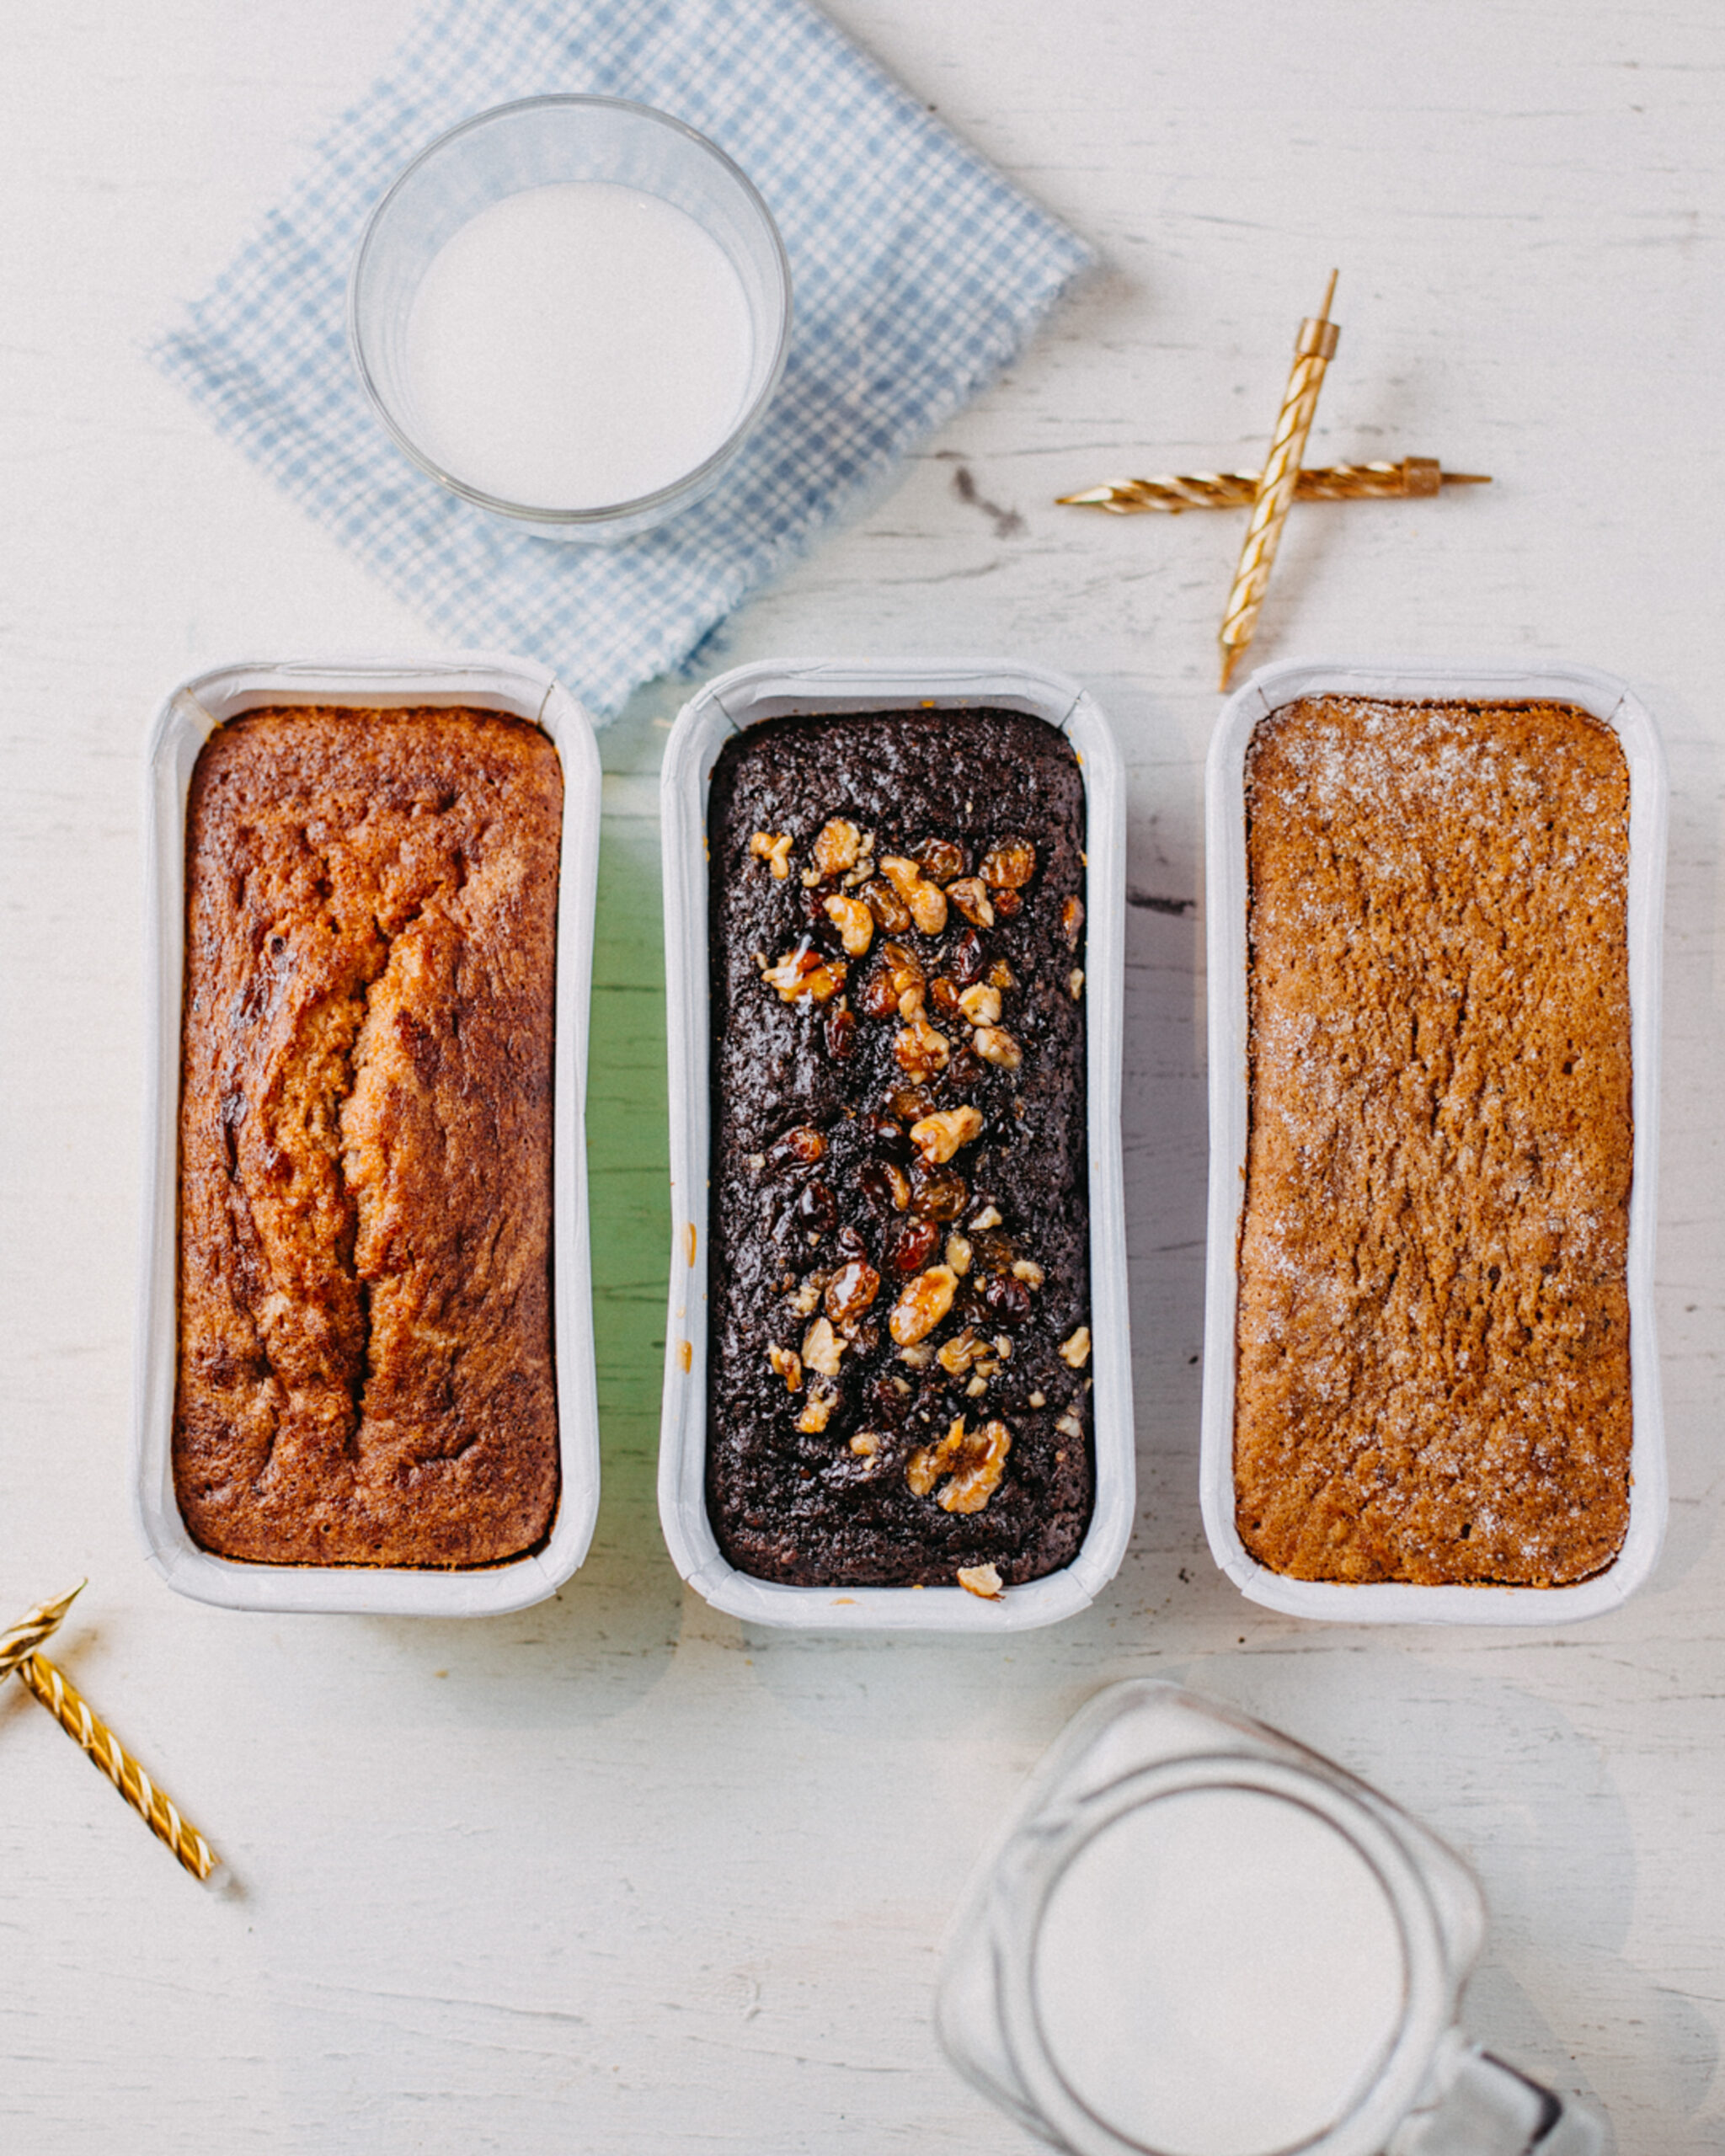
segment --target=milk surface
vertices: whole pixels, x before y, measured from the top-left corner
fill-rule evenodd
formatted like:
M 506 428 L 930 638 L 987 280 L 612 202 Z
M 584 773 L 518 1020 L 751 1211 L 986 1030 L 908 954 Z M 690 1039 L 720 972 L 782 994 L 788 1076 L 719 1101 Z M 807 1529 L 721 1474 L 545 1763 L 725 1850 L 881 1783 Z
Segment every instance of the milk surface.
M 1046 2051 L 1072 2093 L 1122 2137 L 1172 2156 L 1262 2156 L 1296 2145 L 1344 2116 L 1383 2063 L 1402 2020 L 1407 1974 L 1395 1912 L 1371 1868 L 1339 1833 L 1304 1806 L 1260 1792 L 1225 1788 L 1182 1792 L 1142 1806 L 1102 1831 L 1080 1853 L 1055 1887 L 1037 1937 L 1033 1980 Z
M 483 492 L 523 506 L 586 510 L 631 500 L 677 480 L 717 451 L 744 412 L 753 354 L 749 307 L 740 278 L 723 250 L 690 216 L 660 199 L 620 184 L 584 181 L 537 186 L 499 200 L 458 229 L 432 259 L 415 296 L 406 329 L 406 368 L 419 445 L 450 474 Z

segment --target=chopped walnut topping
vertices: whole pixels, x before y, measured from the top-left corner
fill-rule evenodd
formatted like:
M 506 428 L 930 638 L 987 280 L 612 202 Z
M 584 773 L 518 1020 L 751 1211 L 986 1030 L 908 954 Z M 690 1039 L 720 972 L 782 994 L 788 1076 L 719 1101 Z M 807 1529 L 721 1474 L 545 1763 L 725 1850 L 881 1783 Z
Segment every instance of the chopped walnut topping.
M 879 1164 L 882 1173 L 890 1189 L 895 1210 L 904 1211 L 909 1209 L 912 1196 L 911 1186 L 903 1170 L 894 1162 L 887 1161 Z
M 879 867 L 909 911 L 916 927 L 928 936 L 940 935 L 947 925 L 948 906 L 946 896 L 937 885 L 927 881 L 916 862 L 900 857 L 882 857 Z
M 980 878 L 970 877 L 955 880 L 946 887 L 946 897 L 957 906 L 965 919 L 975 926 L 987 927 L 994 926 L 995 912 L 985 885 Z
M 961 1278 L 970 1270 L 973 1257 L 972 1247 L 967 1238 L 954 1233 L 948 1237 L 944 1253 L 947 1264 Z
M 959 1333 L 943 1344 L 937 1351 L 937 1359 L 942 1368 L 951 1376 L 964 1375 L 984 1350 L 973 1331 L 967 1327 Z
M 874 933 L 874 920 L 867 905 L 856 899 L 834 894 L 824 901 L 824 910 L 837 928 L 846 953 L 852 957 L 861 957 L 868 952 Z
M 1092 1345 L 1091 1333 L 1087 1326 L 1081 1325 L 1058 1349 L 1059 1355 L 1074 1370 L 1081 1369 L 1090 1357 Z
M 873 1458 L 879 1451 L 881 1441 L 879 1436 L 875 1432 L 864 1430 L 856 1433 L 849 1441 L 849 1449 L 852 1454 L 863 1458 Z
M 793 1315 L 804 1317 L 812 1315 L 819 1305 L 821 1292 L 821 1283 L 819 1276 L 812 1275 L 801 1283 L 790 1299 L 789 1308 Z
M 824 876 L 836 875 L 854 867 L 862 853 L 862 835 L 856 825 L 841 819 L 832 819 L 825 825 L 814 843 L 814 861 Z
M 786 1002 L 827 1001 L 842 988 L 847 970 L 843 959 L 824 960 L 808 943 L 803 943 L 762 971 L 762 981 L 774 988 Z
M 1060 916 L 1062 931 L 1070 948 L 1076 949 L 1085 919 L 1085 910 L 1082 901 L 1075 895 L 1063 900 Z
M 991 1562 L 975 1566 L 958 1568 L 955 1577 L 962 1588 L 981 1598 L 994 1600 L 1002 1598 L 1004 1590 L 1002 1580 L 996 1566 Z
M 1069 1410 L 1056 1421 L 1055 1428 L 1060 1433 L 1076 1439 L 1082 1437 L 1082 1426 L 1076 1415 Z
M 919 1013 L 911 1017 L 910 1024 L 895 1037 L 894 1053 L 903 1070 L 916 1082 L 925 1082 L 946 1068 L 950 1054 L 950 1044 L 946 1037 L 932 1027 Z
M 985 1201 L 969 1223 L 974 1231 L 983 1231 L 1000 1226 L 1003 1218 L 992 1203 Z
M 814 889 L 824 880 L 821 872 L 818 867 L 810 865 L 800 872 L 799 881 L 805 889 Z
M 759 1172 L 765 1166 L 765 1154 L 756 1152 L 745 1156 L 745 1165 L 751 1171 Z
M 767 1360 L 774 1373 L 784 1379 L 788 1390 L 793 1392 L 799 1389 L 802 1382 L 802 1366 L 800 1358 L 797 1353 L 774 1344 L 769 1346 L 766 1351 Z
M 1013 1343 L 1010 1337 L 1003 1333 L 994 1336 L 992 1345 L 1002 1361 L 1011 1360 L 1013 1352 Z
M 1036 872 L 1036 856 L 1033 846 L 1023 838 L 1008 838 L 992 847 L 984 857 L 980 872 L 984 882 L 995 890 L 1019 889 L 1028 883 Z
M 1079 1000 L 1081 995 L 1086 977 L 1082 969 L 1074 969 L 1069 975 L 1068 981 L 1069 991 L 1073 1001 Z
M 919 1370 L 926 1369 L 933 1359 L 935 1351 L 932 1343 L 922 1342 L 903 1348 L 899 1357 L 900 1361 L 908 1366 Z
M 957 1276 L 946 1266 L 932 1267 L 909 1282 L 901 1293 L 888 1321 L 891 1337 L 901 1348 L 920 1343 L 948 1313 L 957 1284 Z
M 1013 1278 L 1023 1282 L 1033 1289 L 1039 1289 L 1044 1283 L 1045 1276 L 1043 1268 L 1033 1260 L 1021 1258 L 1014 1262 L 1011 1268 Z
M 1028 1397 L 1028 1404 L 1032 1408 L 1039 1409 L 1046 1406 L 1046 1397 L 1040 1390 L 1031 1392 Z
M 797 1419 L 796 1428 L 804 1433 L 814 1434 L 824 1431 L 838 1402 L 836 1390 L 825 1381 L 813 1387 L 802 1412 Z
M 773 876 L 779 879 L 787 879 L 789 871 L 789 855 L 793 841 L 791 835 L 756 831 L 750 840 L 750 853 L 766 861 Z
M 987 978 L 990 985 L 1004 990 L 1017 986 L 1016 979 L 1008 963 L 1002 958 L 996 962 L 991 966 Z
M 1001 1011 L 1001 992 L 991 985 L 977 984 L 964 990 L 958 1000 L 964 1017 L 974 1026 L 992 1026 L 998 1022 Z
M 967 1397 L 980 1397 L 985 1394 L 987 1388 L 987 1377 L 980 1371 L 971 1377 L 965 1388 Z
M 983 1130 L 984 1119 L 980 1111 L 968 1105 L 953 1109 L 933 1112 L 913 1124 L 909 1135 L 925 1165 L 944 1165 L 964 1146 L 974 1141 Z
M 1004 1423 L 991 1420 L 979 1431 L 967 1435 L 964 1416 L 954 1418 L 945 1437 L 935 1445 L 914 1452 L 906 1465 L 906 1480 L 914 1494 L 927 1497 L 943 1476 L 948 1478 L 936 1500 L 946 1512 L 968 1514 L 983 1509 L 1000 1482 L 1012 1440 Z
M 998 1027 L 985 1025 L 976 1027 L 971 1044 L 976 1054 L 985 1060 L 1000 1068 L 1010 1070 L 1017 1069 L 1023 1062 L 1023 1051 L 1011 1034 Z
M 879 1291 L 880 1276 L 873 1267 L 862 1259 L 853 1259 L 840 1268 L 826 1288 L 824 1304 L 828 1315 L 836 1325 L 850 1326 L 871 1305 Z
M 843 1348 L 827 1317 L 821 1315 L 815 1318 L 806 1331 L 802 1344 L 802 1360 L 805 1368 L 824 1376 L 833 1377 L 838 1374 Z

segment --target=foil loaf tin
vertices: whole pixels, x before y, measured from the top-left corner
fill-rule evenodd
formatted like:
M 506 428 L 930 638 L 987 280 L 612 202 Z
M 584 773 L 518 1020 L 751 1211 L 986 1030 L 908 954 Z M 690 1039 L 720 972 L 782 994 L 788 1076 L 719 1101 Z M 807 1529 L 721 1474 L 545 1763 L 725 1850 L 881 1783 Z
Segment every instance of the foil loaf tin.
M 777 1626 L 851 1631 L 1007 1633 L 1054 1622 L 1086 1608 L 1116 1572 L 1124 1552 L 1134 1515 L 1135 1470 L 1119 1121 L 1124 979 L 1124 805 L 1120 758 L 1107 721 L 1092 699 L 1072 680 L 1003 661 L 784 662 L 746 665 L 709 682 L 682 710 L 666 749 L 660 784 L 666 943 L 673 1242 L 659 1476 L 660 1522 L 679 1573 L 718 1609 Z M 709 976 L 706 807 L 714 758 L 730 734 L 782 714 L 836 715 L 914 707 L 998 707 L 1038 715 L 1066 734 L 1080 758 L 1087 797 L 1087 1061 L 1096 1473 L 1092 1518 L 1077 1556 L 1062 1570 L 987 1600 L 958 1587 L 803 1587 L 760 1580 L 735 1569 L 719 1550 L 706 1504 L 709 1106 Z
M 584 1108 L 600 803 L 600 765 L 590 718 L 546 669 L 509 657 L 474 652 L 449 658 L 242 663 L 211 669 L 179 685 L 158 711 L 146 748 L 146 1062 L 143 1216 L 133 1389 L 132 1481 L 135 1513 L 149 1562 L 174 1590 L 198 1600 L 241 1609 L 458 1616 L 506 1614 L 547 1598 L 581 1563 L 592 1536 L 599 1496 L 599 1453 L 589 1262 Z M 184 960 L 185 814 L 190 778 L 205 739 L 223 722 L 264 706 L 317 703 L 367 707 L 463 705 L 501 711 L 536 723 L 556 744 L 563 768 L 564 803 L 559 871 L 553 1081 L 553 1319 L 562 1490 L 550 1536 L 539 1549 L 497 1566 L 465 1569 L 267 1565 L 216 1556 L 192 1541 L 175 1499 L 171 1454 L 177 1346 L 178 1121 Z
M 1667 1487 L 1653 1295 L 1658 1145 L 1661 939 L 1668 787 L 1663 749 L 1652 717 L 1622 681 L 1584 666 L 1408 662 L 1293 661 L 1263 668 L 1225 704 L 1211 740 L 1206 779 L 1210 1155 L 1200 1491 L 1205 1529 L 1216 1563 L 1249 1599 L 1285 1614 L 1332 1621 L 1539 1625 L 1594 1616 L 1619 1606 L 1653 1572 L 1664 1536 Z M 1270 1571 L 1248 1554 L 1236 1527 L 1233 1454 L 1236 1302 L 1248 1134 L 1249 1063 L 1246 755 L 1259 720 L 1298 699 L 1322 695 L 1370 699 L 1504 703 L 1548 701 L 1573 705 L 1610 726 L 1622 745 L 1630 774 L 1627 929 L 1634 1154 L 1627 1240 L 1632 1430 L 1630 1518 L 1624 1543 L 1609 1566 L 1577 1584 L 1547 1588 L 1308 1582 Z

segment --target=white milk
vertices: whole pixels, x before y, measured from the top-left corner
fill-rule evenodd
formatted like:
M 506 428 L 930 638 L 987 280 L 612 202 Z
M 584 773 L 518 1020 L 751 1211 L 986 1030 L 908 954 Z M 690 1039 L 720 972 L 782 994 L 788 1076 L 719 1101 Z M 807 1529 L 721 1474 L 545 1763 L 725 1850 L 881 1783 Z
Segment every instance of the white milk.
M 1073 2095 L 1124 2139 L 1175 2156 L 1262 2156 L 1306 2140 L 1346 2112 L 1381 2067 L 1402 2021 L 1406 1983 L 1405 1957 L 1394 1910 L 1370 1866 L 1340 1833 L 1305 1806 L 1257 1791 L 1222 1788 L 1177 1793 L 1130 1811 L 1087 1844 L 1055 1886 L 1036 1939 L 1035 2000 L 1046 2052 Z
M 419 446 L 446 470 L 476 489 L 526 507 L 591 510 L 633 499 L 677 480 L 718 450 L 742 414 L 753 355 L 748 303 L 738 275 L 720 246 L 688 215 L 660 199 L 620 184 L 584 181 L 532 187 L 498 201 L 458 229 L 434 258 L 419 287 L 408 323 L 406 366 Z

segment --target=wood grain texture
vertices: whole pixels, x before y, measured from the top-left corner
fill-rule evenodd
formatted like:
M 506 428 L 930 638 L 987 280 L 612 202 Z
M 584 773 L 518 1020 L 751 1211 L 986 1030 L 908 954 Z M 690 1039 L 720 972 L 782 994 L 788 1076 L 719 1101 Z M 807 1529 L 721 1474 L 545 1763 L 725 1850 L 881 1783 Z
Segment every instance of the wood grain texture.
M 590 1097 L 605 1496 L 593 1557 L 553 1604 L 475 1623 L 235 1617 L 173 1598 L 144 1571 L 128 1521 L 125 1455 L 139 1156 L 138 749 L 155 700 L 192 667 L 248 653 L 423 647 L 424 628 L 222 443 L 149 369 L 139 346 L 216 272 L 401 35 L 407 2 L 8 5 L 0 88 L 6 517 L 0 538 L 0 973 L 7 996 L 0 1166 L 0 1560 L 19 1609 L 87 1571 L 92 1580 L 55 1649 L 223 1849 L 243 1891 L 222 1901 L 192 1888 L 22 1694 L 0 1696 L 0 2146 L 67 2156 L 113 2138 L 182 2156 L 928 2150 L 994 2156 L 1030 2146 L 943 2066 L 927 2013 L 946 1917 L 1024 1769 L 1099 1683 L 1130 1673 L 1178 1675 L 1264 1716 L 1383 1785 L 1472 1856 L 1495 1913 L 1470 2014 L 1495 2049 L 1607 2108 L 1621 2151 L 1696 2156 L 1725 2141 L 1725 1558 L 1717 1404 L 1725 1375 L 1725 787 L 1712 480 L 1720 467 L 1725 19 L 1642 0 L 1467 0 L 1423 13 L 1351 0 L 1312 8 L 834 0 L 832 11 L 962 133 L 1097 242 L 1105 264 L 1009 377 L 933 441 L 871 511 L 729 624 L 706 659 L 998 650 L 1080 675 L 1114 718 L 1130 767 L 1126 1138 L 1142 1517 L 1119 1582 L 1086 1617 L 1011 1644 L 829 1642 L 752 1633 L 682 1593 L 660 1540 L 652 1499 L 667 1215 L 652 771 L 685 684 L 646 690 L 610 732 Z M 1252 652 L 1577 657 L 1635 680 L 1664 727 L 1674 769 L 1658 1283 L 1674 1505 L 1666 1558 L 1650 1588 L 1608 1620 L 1551 1636 L 1316 1630 L 1252 1609 L 1211 1566 L 1195 1503 L 1204 1168 L 1200 799 L 1215 632 L 1240 536 L 1232 517 L 1113 520 L 1053 507 L 1055 494 L 1134 471 L 1255 464 L 1276 406 L 1291 325 L 1336 262 L 1343 327 L 1308 461 L 1427 453 L 1497 481 L 1439 500 L 1296 509 Z

